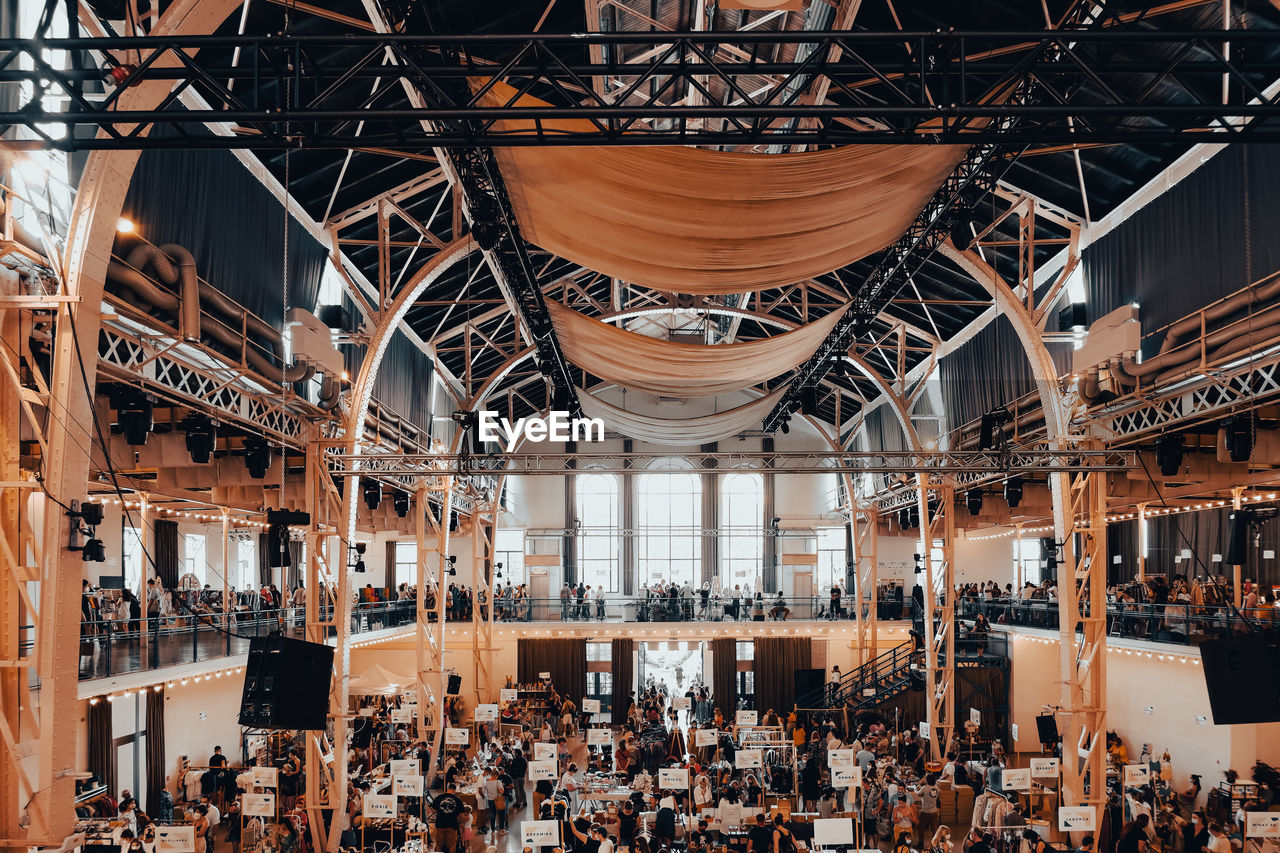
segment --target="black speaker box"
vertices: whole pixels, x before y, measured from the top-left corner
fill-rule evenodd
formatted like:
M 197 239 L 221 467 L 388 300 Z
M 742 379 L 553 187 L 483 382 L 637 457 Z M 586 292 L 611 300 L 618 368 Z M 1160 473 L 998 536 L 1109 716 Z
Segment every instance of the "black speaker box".
M 1250 724 L 1280 721 L 1280 633 L 1272 631 L 1251 633 L 1204 641 L 1199 645 L 1210 704 L 1215 725 Z
M 1248 559 L 1248 549 L 1251 525 L 1254 519 L 1253 511 L 1243 509 L 1229 513 L 1228 544 L 1225 560 L 1227 565 L 1245 565 Z
M 288 527 L 274 523 L 268 528 L 267 539 L 267 554 L 268 566 L 272 568 L 279 568 L 288 567 L 292 564 L 291 553 L 289 546 L 290 536 Z
M 459 695 L 461 686 L 461 678 L 458 674 L 450 673 L 447 680 L 447 686 L 446 695 L 453 696 Z
M 1056 722 L 1056 718 L 1052 715 L 1038 715 L 1036 719 L 1039 740 L 1041 744 L 1056 744 L 1060 738 Z
M 794 699 L 799 700 L 817 692 L 824 686 L 824 669 L 801 669 L 794 671 Z
M 321 730 L 325 728 L 328 711 L 334 651 L 330 646 L 274 635 L 251 640 L 246 670 L 239 724 L 248 727 L 272 729 Z

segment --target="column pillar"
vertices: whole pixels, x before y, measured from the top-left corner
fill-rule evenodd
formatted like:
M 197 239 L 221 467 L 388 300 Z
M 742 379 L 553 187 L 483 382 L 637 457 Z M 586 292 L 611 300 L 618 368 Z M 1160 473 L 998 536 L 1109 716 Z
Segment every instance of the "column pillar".
M 623 466 L 628 472 L 621 475 L 620 492 L 622 538 L 621 545 L 621 589 L 624 596 L 634 596 L 638 587 L 636 583 L 637 568 L 637 552 L 636 529 L 637 523 L 636 500 L 636 475 L 630 472 L 632 465 L 630 459 L 626 459 Z M 623 454 L 633 453 L 633 440 L 623 439 Z
M 701 561 L 702 565 L 701 578 L 703 582 L 715 582 L 719 575 L 719 490 L 720 476 L 714 472 L 717 464 L 714 460 L 706 460 L 703 465 L 705 471 L 701 474 L 702 486 L 701 515 Z M 716 453 L 717 443 L 703 444 L 700 449 L 705 453 Z
M 777 566 L 779 547 L 777 534 L 771 520 L 776 517 L 775 484 L 775 474 L 769 469 L 773 466 L 766 460 L 766 470 L 763 476 L 764 483 L 763 522 L 765 531 L 763 552 L 761 582 L 763 590 L 776 591 L 779 587 L 779 579 Z M 762 441 L 762 448 L 765 453 L 774 453 L 774 441 L 772 437 L 765 437 Z

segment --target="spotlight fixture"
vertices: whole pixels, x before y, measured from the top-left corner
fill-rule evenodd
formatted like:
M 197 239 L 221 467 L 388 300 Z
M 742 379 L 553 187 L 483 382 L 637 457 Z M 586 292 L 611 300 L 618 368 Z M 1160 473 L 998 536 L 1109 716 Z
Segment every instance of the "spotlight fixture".
M 246 438 L 244 443 L 245 463 L 251 478 L 260 480 L 264 479 L 272 461 L 272 453 L 270 445 L 265 438 L 258 436 L 251 436 Z
M 1172 477 L 1177 475 L 1182 468 L 1184 437 L 1180 434 L 1167 434 L 1159 437 L 1156 441 L 1155 448 L 1156 458 L 1161 474 L 1166 477 Z
M 1057 544 L 1052 537 L 1040 538 L 1040 544 L 1042 556 L 1045 562 L 1046 571 L 1051 572 L 1056 570 L 1058 563 L 1058 558 L 1057 554 L 1058 548 Z
M 1226 448 L 1232 462 L 1246 462 L 1251 458 L 1254 441 L 1252 415 L 1247 413 L 1239 415 L 1234 415 L 1224 420 L 1222 426 L 1224 433 Z
M 962 252 L 968 250 L 976 242 L 975 237 L 974 223 L 968 216 L 960 215 L 951 227 L 949 236 L 956 249 Z
M 905 530 L 910 529 L 910 509 L 907 507 L 901 507 L 898 512 L 898 524 L 900 529 Z
M 983 504 L 983 493 L 981 488 L 972 488 L 966 492 L 965 497 L 966 506 L 968 511 L 971 516 L 976 516 L 981 513 Z
M 569 411 L 571 408 L 571 390 L 563 386 L 558 385 L 553 386 L 552 401 L 552 409 L 556 411 Z
M 152 432 L 154 423 L 153 416 L 153 402 L 145 393 L 135 389 L 130 389 L 119 396 L 117 403 L 117 418 L 120 430 L 128 444 L 132 446 L 142 446 L 146 444 L 148 434 Z
M 84 544 L 81 552 L 82 562 L 105 562 L 105 549 L 102 540 L 97 538 L 89 538 Z
M 502 572 L 503 566 L 503 562 L 497 562 L 496 567 L 495 578 L 501 579 L 503 575 Z
M 382 496 L 382 487 L 381 483 L 375 480 L 365 479 L 363 489 L 363 496 L 366 506 L 372 511 L 377 510 L 380 505 Z
M 363 557 L 367 549 L 367 543 L 361 542 L 356 542 L 354 548 L 357 558 L 353 566 L 353 572 L 364 574 L 367 570 Z
M 784 435 L 789 433 L 789 422 L 790 418 L 788 416 L 783 418 L 780 425 L 781 431 Z
M 185 431 L 185 444 L 193 463 L 200 464 L 208 464 L 216 445 L 217 432 L 215 421 L 200 413 L 192 412 L 180 423 L 180 428 Z
M 450 566 L 448 574 L 451 576 L 456 576 L 457 574 L 456 564 L 457 560 L 457 555 L 451 555 L 447 558 Z
M 410 506 L 410 496 L 408 492 L 403 490 L 396 490 L 392 496 L 393 509 L 398 518 L 406 518 L 409 512 Z
M 910 527 L 913 529 L 920 527 L 921 523 L 920 510 L 918 504 L 912 504 L 909 508 L 909 515 Z
M 471 223 L 471 233 L 479 247 L 485 251 L 491 251 L 496 247 L 502 236 L 502 225 L 493 219 L 481 218 L 478 213 L 476 220 Z
M 104 505 L 99 503 L 91 502 L 81 502 L 79 506 L 79 514 L 84 523 L 91 527 L 95 527 L 103 522 L 104 518 Z
M 1007 505 L 1012 509 L 1018 507 L 1022 499 L 1023 493 L 1023 478 L 1019 476 L 1012 476 L 1005 480 L 1004 489 L 1004 495 Z

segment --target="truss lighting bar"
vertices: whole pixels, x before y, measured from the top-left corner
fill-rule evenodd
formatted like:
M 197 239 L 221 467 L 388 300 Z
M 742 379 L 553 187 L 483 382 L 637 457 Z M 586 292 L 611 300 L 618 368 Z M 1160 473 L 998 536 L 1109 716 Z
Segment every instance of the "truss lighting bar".
M 1019 32 L 757 32 L 462 35 L 399 34 L 180 36 L 0 40 L 0 82 L 28 83 L 34 95 L 16 110 L 0 113 L 0 125 L 29 128 L 39 138 L 9 143 L 66 149 L 180 147 L 257 148 L 463 147 L 555 145 L 959 143 L 963 144 L 1184 143 L 1211 135 L 1226 140 L 1280 141 L 1280 110 L 1261 90 L 1280 75 L 1280 62 L 1270 57 L 1274 33 L 1254 30 L 1139 30 L 1112 16 L 1107 28 Z M 429 75 L 447 94 L 420 108 L 388 105 L 387 90 L 396 83 L 382 63 L 388 52 L 404 59 L 402 73 Z M 120 95 L 133 85 L 152 80 L 199 91 L 209 108 L 188 110 L 175 98 L 153 110 L 120 110 Z M 480 106 L 465 82 L 503 79 L 552 103 L 547 107 Z M 47 61 L 62 50 L 105 56 L 143 56 L 137 64 L 60 69 Z M 503 131 L 495 122 L 511 118 L 587 120 L 582 132 L 564 133 L 542 127 L 531 133 Z M 988 96 L 1015 73 L 1028 75 L 1051 95 L 1036 102 Z M 827 81 L 828 103 L 808 104 L 789 94 L 786 82 L 800 78 Z M 736 95 L 729 104 L 690 105 L 676 93 L 706 88 L 711 79 Z M 188 133 L 200 124 L 217 121 L 240 125 L 243 132 L 223 137 Z M 159 122 L 188 132 L 168 138 L 145 132 Z M 802 47 L 795 62 L 773 61 L 783 47 Z M 585 58 L 591 45 L 606 46 L 608 59 L 596 63 Z M 648 56 L 642 63 L 617 62 L 623 49 Z M 608 100 L 591 94 L 594 80 L 607 83 Z M 246 59 L 232 67 L 230 57 L 236 47 Z M 1084 79 L 1080 97 L 1063 96 Z M 1227 103 L 1222 103 L 1223 77 L 1229 82 Z
M 794 474 L 841 473 L 1009 474 L 1014 473 L 1032 474 L 1099 471 L 1116 472 L 1132 470 L 1138 466 L 1135 450 L 1098 450 L 1076 451 L 1027 450 L 1004 453 L 981 451 L 811 453 L 786 451 L 743 453 L 697 453 L 684 455 L 696 469 Z M 503 473 L 513 475 L 560 475 L 588 468 L 594 473 L 635 474 L 670 454 L 625 453 L 609 454 L 559 453 L 532 454 L 524 453 L 505 456 L 422 454 L 381 454 L 335 455 L 327 457 L 333 474 L 387 475 L 399 477 L 440 477 L 448 474 Z

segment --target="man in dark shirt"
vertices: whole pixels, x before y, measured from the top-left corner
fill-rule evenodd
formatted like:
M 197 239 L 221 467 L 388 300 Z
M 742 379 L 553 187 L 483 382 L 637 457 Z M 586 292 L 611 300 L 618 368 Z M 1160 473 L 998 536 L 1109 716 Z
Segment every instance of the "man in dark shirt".
M 709 845 L 709 838 L 708 821 L 701 818 L 698 822 L 697 829 L 690 833 L 688 843 L 688 851 L 694 851 L 707 849 Z
M 528 759 L 523 750 L 515 750 L 507 768 L 514 790 L 514 808 L 523 808 L 526 804 L 525 778 L 527 773 Z
M 543 802 L 551 796 L 554 791 L 554 781 L 543 778 L 538 780 L 535 784 L 533 799 L 533 812 L 537 815 L 541 815 Z
M 772 853 L 773 831 L 767 824 L 767 820 L 763 814 L 756 814 L 756 825 L 752 827 L 748 834 L 750 849 L 753 853 Z
M 452 853 L 457 849 L 458 839 L 459 818 L 464 808 L 464 802 L 457 796 L 455 784 L 449 783 L 444 794 L 436 797 L 432 805 L 435 813 L 436 839 L 438 848 L 445 853 Z
M 222 750 L 220 746 L 215 746 L 213 755 L 209 758 L 208 766 L 212 768 L 218 768 L 225 767 L 228 762 L 226 756 L 222 754 Z

